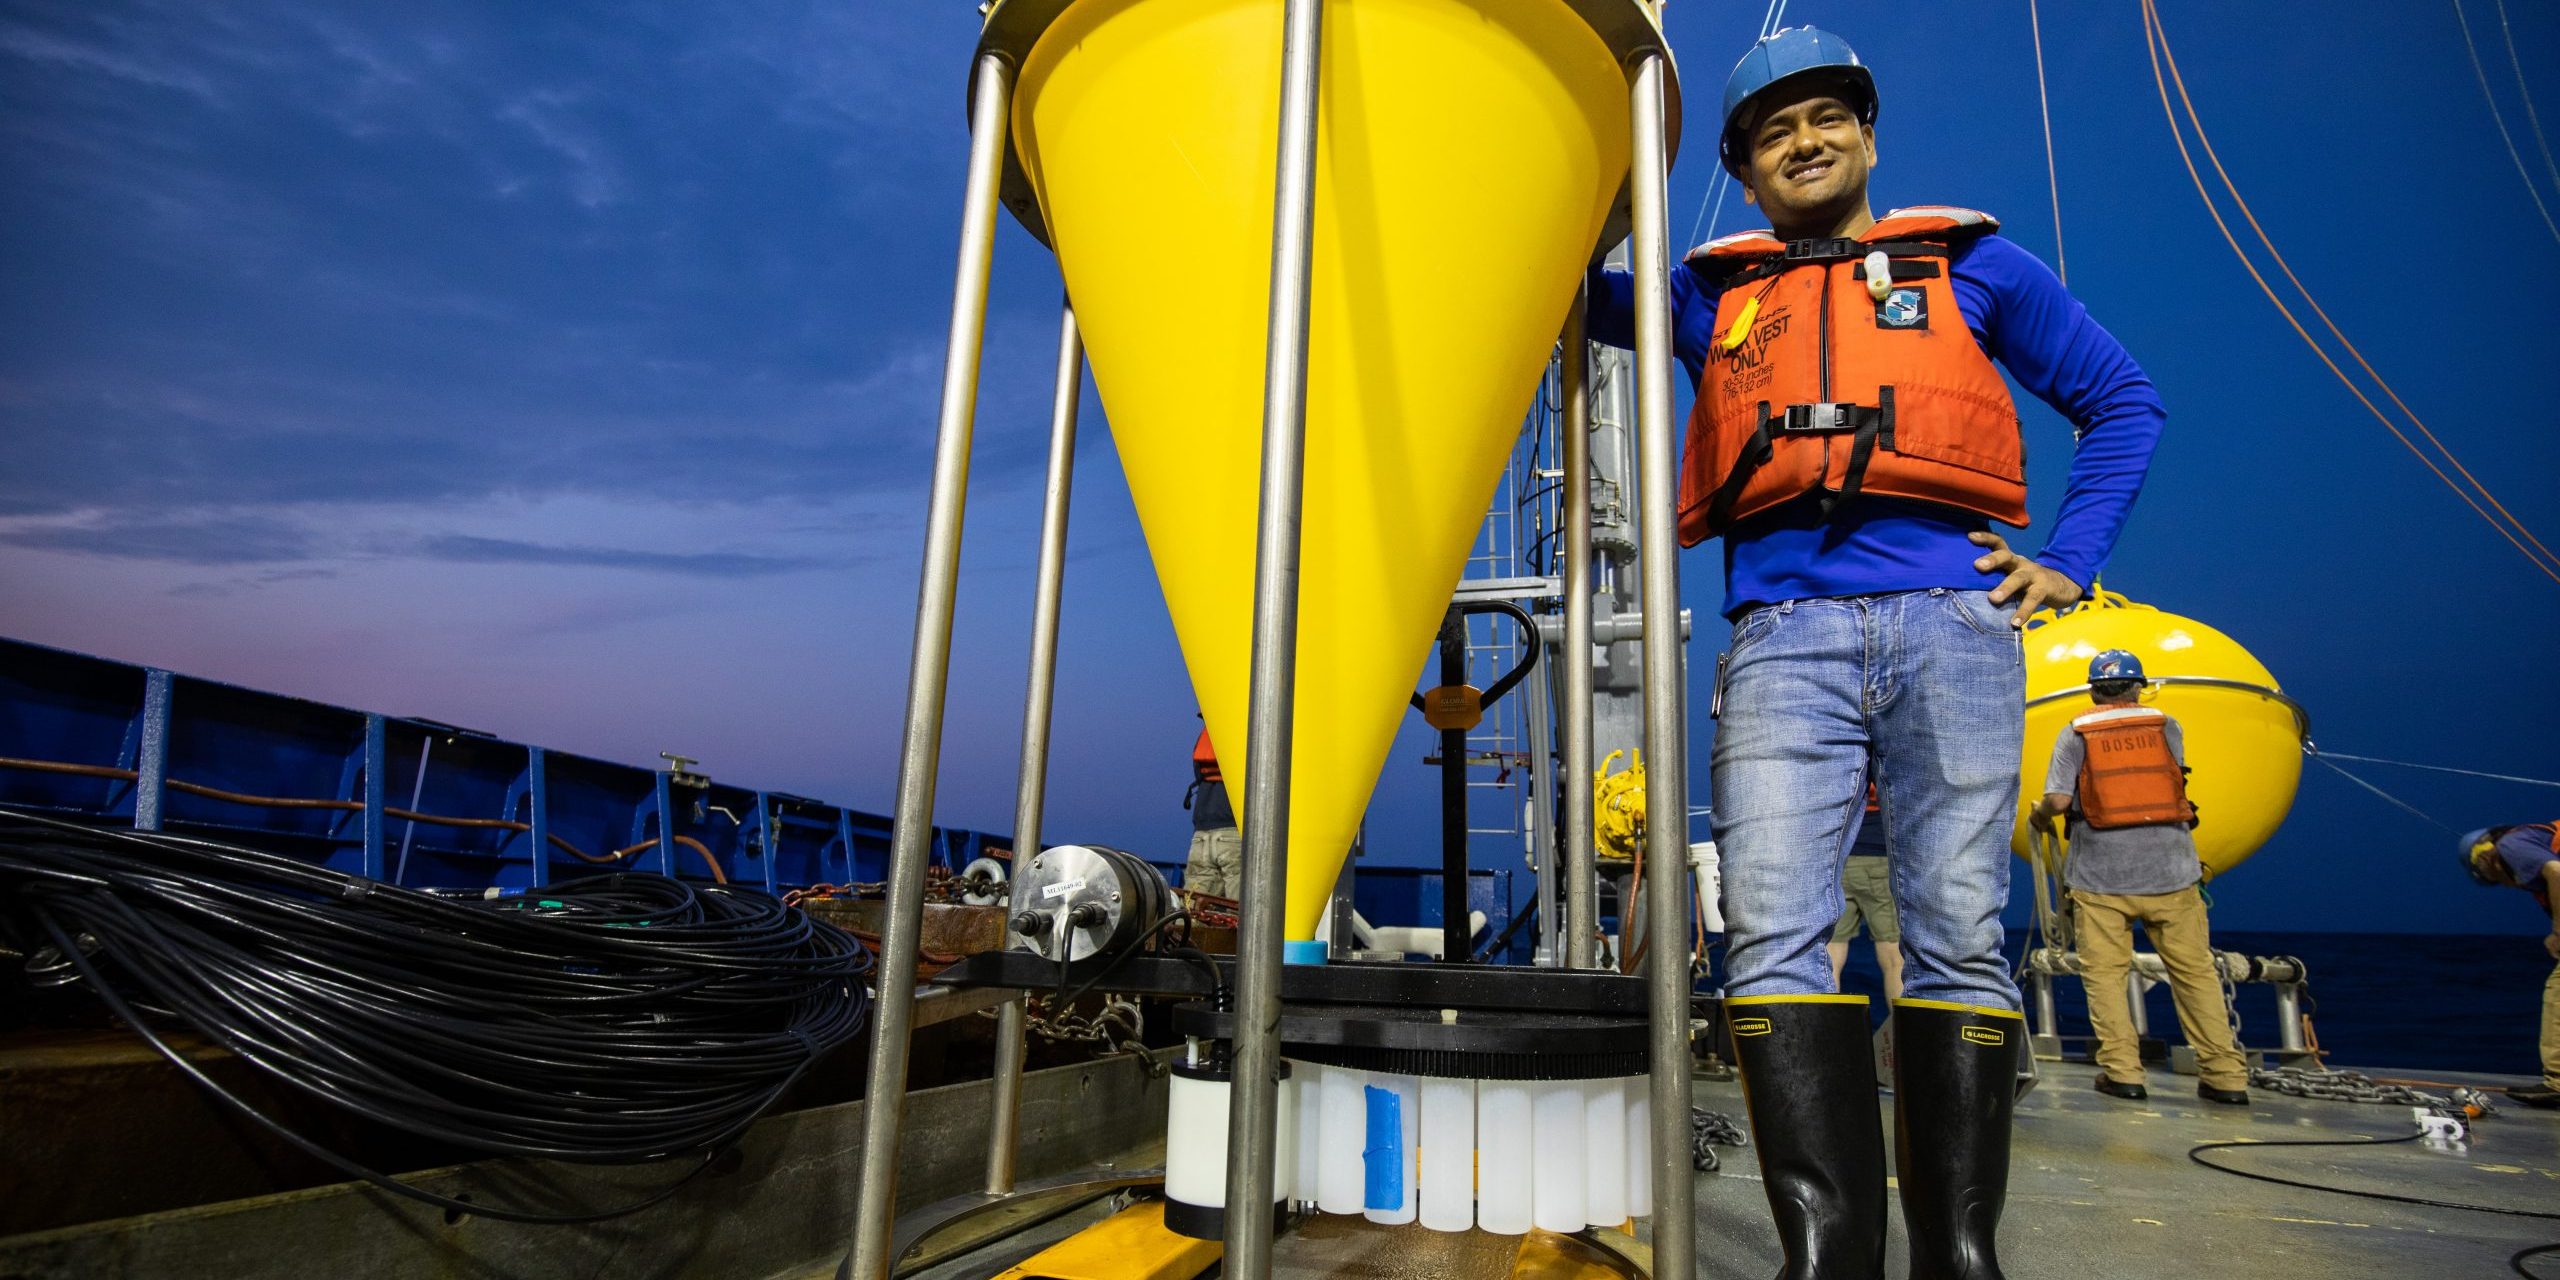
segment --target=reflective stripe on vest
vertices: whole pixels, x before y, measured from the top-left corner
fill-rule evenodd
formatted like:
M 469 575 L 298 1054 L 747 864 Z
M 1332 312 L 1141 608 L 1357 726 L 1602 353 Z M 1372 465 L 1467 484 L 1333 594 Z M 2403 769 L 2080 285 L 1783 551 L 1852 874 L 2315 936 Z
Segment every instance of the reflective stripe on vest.
M 2083 738 L 2084 758 L 2077 782 L 2077 802 L 2086 824 L 2100 830 L 2165 823 L 2189 824 L 2195 816 L 2185 792 L 2183 770 L 2167 742 L 2165 713 L 2147 707 L 2118 707 L 2088 713 L 2074 719 L 2070 727 Z
M 2020 527 L 2027 523 L 2021 430 L 2006 383 L 1964 323 L 1950 280 L 1951 247 L 1997 229 L 1996 220 L 1975 211 L 1932 206 L 1895 211 L 1853 240 L 1783 242 L 1764 230 L 1725 237 L 1690 252 L 1686 264 L 1721 291 L 1715 333 L 1687 431 L 1680 494 L 1680 538 L 1688 546 L 1807 493 L 1826 492 L 1825 512 L 1862 492 L 1952 508 Z M 1878 250 L 1889 258 L 1890 286 L 1880 300 L 1867 287 L 1866 258 Z

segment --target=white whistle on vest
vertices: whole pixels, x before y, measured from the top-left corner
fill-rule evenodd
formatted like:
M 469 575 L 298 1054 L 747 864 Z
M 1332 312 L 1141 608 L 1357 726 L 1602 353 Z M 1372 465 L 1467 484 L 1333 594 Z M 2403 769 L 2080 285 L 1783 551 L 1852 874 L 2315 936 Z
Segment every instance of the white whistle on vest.
M 1869 252 L 1864 261 L 1867 291 L 1873 299 L 1880 302 L 1884 300 L 1892 289 L 1889 257 L 1883 250 Z

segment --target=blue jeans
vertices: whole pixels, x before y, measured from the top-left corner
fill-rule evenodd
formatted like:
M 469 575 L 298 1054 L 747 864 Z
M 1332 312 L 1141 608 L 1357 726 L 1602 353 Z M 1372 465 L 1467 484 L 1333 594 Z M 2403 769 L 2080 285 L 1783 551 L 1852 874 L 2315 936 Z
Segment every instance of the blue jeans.
M 1991 605 L 1985 592 L 1935 589 L 1882 595 L 1797 600 L 1751 610 L 1737 621 L 1723 676 L 1722 709 L 1712 755 L 1713 810 L 1728 931 L 1727 988 L 1731 995 L 1817 994 L 1835 990 L 1824 944 L 1840 911 L 1842 865 L 1860 824 L 1866 784 L 1874 769 L 1890 855 L 1891 883 L 1900 918 L 1906 997 L 2017 1009 L 2018 994 L 2000 953 L 2024 716 L 2023 646 L 2006 607 Z

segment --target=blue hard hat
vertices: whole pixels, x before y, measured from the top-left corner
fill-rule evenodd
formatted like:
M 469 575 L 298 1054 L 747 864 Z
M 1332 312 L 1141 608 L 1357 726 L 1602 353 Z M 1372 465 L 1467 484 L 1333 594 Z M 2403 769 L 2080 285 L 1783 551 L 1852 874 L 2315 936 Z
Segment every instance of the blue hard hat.
M 2500 883 L 2489 870 L 2487 860 L 2479 855 L 2485 846 L 2492 846 L 2491 829 L 2483 828 L 2466 833 L 2459 838 L 2458 851 L 2464 868 L 2475 881 L 2487 885 L 2494 885 Z
M 1878 105 L 1872 77 L 1848 43 L 1840 37 L 1811 26 L 1785 28 L 1760 40 L 1734 67 L 1724 89 L 1720 158 L 1728 171 L 1742 177 L 1741 152 L 1734 140 L 1744 122 L 1740 118 L 1753 99 L 1772 88 L 1799 77 L 1822 72 L 1847 81 L 1852 106 L 1859 111 L 1861 123 L 1873 125 Z
M 2140 659 L 2131 652 L 2120 649 L 2111 649 L 2097 654 L 2088 665 L 2088 680 L 2092 683 L 2125 680 L 2140 681 L 2146 678 Z

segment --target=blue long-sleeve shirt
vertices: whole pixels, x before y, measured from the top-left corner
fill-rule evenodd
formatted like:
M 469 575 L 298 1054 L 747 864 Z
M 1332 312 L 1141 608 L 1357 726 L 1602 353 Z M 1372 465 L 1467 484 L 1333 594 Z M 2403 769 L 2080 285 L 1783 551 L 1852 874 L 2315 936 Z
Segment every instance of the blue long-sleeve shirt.
M 2086 587 L 2104 566 L 2141 487 L 2166 416 L 2156 390 L 2140 367 L 2038 258 L 1997 235 L 1986 234 L 1954 248 L 1948 273 L 1963 319 L 1981 347 L 2022 386 L 2072 422 L 2078 442 L 2060 511 L 2036 560 Z M 2000 579 L 1972 568 L 1984 551 L 1966 538 L 1991 523 L 1980 516 L 1863 494 L 1824 519 L 1817 496 L 1810 495 L 1744 521 L 1724 535 L 1727 614 L 1788 600 L 1938 588 L 1988 589 Z M 1712 349 L 1719 294 L 1684 265 L 1670 272 L 1673 348 L 1695 384 Z M 1632 276 L 1596 269 L 1590 278 L 1589 331 L 1594 340 L 1633 347 Z

